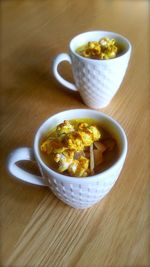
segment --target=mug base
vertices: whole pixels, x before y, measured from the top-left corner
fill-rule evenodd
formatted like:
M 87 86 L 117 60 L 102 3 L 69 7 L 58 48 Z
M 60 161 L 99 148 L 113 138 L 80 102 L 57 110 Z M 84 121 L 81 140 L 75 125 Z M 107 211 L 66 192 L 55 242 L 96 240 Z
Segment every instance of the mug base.
M 111 101 L 108 102 L 103 104 L 95 105 L 94 105 L 84 102 L 86 105 L 92 109 L 97 109 L 95 110 L 100 109 L 107 107 L 111 102 Z

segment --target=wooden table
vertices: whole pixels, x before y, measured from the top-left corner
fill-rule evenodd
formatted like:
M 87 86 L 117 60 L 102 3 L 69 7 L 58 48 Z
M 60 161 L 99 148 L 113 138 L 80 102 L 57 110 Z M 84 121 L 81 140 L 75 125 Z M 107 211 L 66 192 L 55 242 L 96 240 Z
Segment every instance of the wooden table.
M 1 61 L 2 73 L 1 108 L 1 177 L 1 266 L 18 267 L 28 266 L 53 267 L 61 266 L 66 267 L 141 267 L 150 266 L 149 242 L 150 238 L 149 218 L 150 182 L 148 172 L 149 136 L 149 71 L 149 52 L 148 48 L 149 40 L 148 24 L 149 12 L 149 1 L 100 1 L 96 0 L 90 1 L 57 0 L 53 1 L 48 0 L 40 1 L 31 0 L 21 1 L 6 1 L 1 1 L 2 29 L 1 35 L 2 39 Z M 120 177 L 112 191 L 100 202 L 91 208 L 84 210 L 76 210 L 64 204 L 55 197 L 48 188 L 31 186 L 17 181 L 8 174 L 6 167 L 6 161 L 9 154 L 13 149 L 24 146 L 31 147 L 36 130 L 44 120 L 53 114 L 67 109 L 78 108 L 88 108 L 82 101 L 78 93 L 69 92 L 55 81 L 50 71 L 53 59 L 56 54 L 67 51 L 69 42 L 76 34 L 91 30 L 107 30 L 117 32 L 127 37 L 131 42 L 133 47 L 132 56 L 126 76 L 120 89 L 109 106 L 101 110 L 119 121 L 127 133 L 129 146 L 126 163 Z M 60 70 L 68 79 L 72 80 L 70 66 L 64 63 Z M 30 170 L 38 172 L 35 166 L 27 166 Z

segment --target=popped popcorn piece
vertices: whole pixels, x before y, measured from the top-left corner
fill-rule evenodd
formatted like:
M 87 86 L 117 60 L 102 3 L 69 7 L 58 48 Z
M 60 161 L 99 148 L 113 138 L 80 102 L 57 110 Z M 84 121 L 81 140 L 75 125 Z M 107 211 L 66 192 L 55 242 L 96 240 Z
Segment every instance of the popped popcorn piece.
M 47 140 L 43 142 L 40 147 L 41 151 L 49 155 L 52 151 L 53 149 L 51 145 L 51 141 L 49 140 Z
M 93 140 L 96 141 L 98 141 L 99 140 L 101 136 L 100 132 L 97 128 L 96 126 L 91 126 L 93 125 L 89 126 L 89 128 L 88 128 L 91 132 L 93 136 Z
M 95 141 L 99 140 L 100 136 L 101 136 L 99 131 L 96 126 L 90 125 L 89 125 L 86 123 L 81 123 L 80 125 L 79 123 L 78 130 L 78 131 L 82 138 L 83 142 L 85 146 L 89 146 Z
M 114 58 L 118 55 L 119 51 L 119 47 L 115 39 L 109 39 L 108 37 L 104 37 L 97 41 L 91 41 L 84 45 L 76 49 L 76 52 L 82 56 L 87 58 L 96 59 L 110 59 Z
M 47 140 L 43 141 L 40 148 L 42 152 L 48 155 L 52 154 L 51 155 L 51 159 L 57 164 L 58 168 L 57 167 L 58 172 L 62 173 L 67 171 L 69 175 L 75 176 L 82 177 L 92 174 L 91 170 L 91 158 L 86 156 L 87 150 L 91 145 L 93 148 L 93 143 L 99 140 L 101 135 L 100 132 L 96 126 L 85 123 L 80 123 L 74 127 L 70 121 L 65 120 L 65 121 L 57 126 L 55 131 L 53 131 L 53 135 L 49 136 Z
M 73 176 L 80 177 L 84 177 L 88 175 L 89 161 L 88 159 L 82 156 L 77 160 L 74 160 L 70 165 L 68 169 L 69 174 Z
M 56 127 L 56 131 L 57 135 L 66 134 L 74 131 L 74 127 L 68 120 L 64 120 L 64 122 L 60 124 Z
M 73 149 L 77 151 L 80 151 L 84 149 L 84 144 L 82 140 L 81 135 L 80 136 L 79 132 L 75 131 L 71 133 L 66 136 L 66 144 L 69 149 Z
M 70 149 L 66 150 L 62 153 L 58 154 L 60 153 L 54 155 L 54 161 L 57 162 L 59 167 L 58 166 L 58 171 L 62 173 L 63 172 L 68 169 L 68 168 L 72 162 L 74 157 L 74 151 L 72 150 L 68 150 Z

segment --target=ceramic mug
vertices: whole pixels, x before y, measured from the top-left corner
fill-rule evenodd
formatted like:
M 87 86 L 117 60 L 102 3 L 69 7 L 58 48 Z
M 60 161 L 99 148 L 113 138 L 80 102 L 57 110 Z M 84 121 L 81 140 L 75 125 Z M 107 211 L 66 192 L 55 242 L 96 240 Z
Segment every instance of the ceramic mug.
M 97 109 L 106 107 L 110 103 L 112 99 L 119 89 L 126 72 L 128 65 L 131 53 L 131 45 L 128 39 L 119 34 L 111 32 L 103 31 L 93 31 L 89 32 L 81 33 L 72 39 L 69 45 L 69 54 L 65 53 L 58 54 L 54 60 L 52 67 L 53 73 L 56 79 L 64 86 L 71 90 L 79 92 L 82 98 L 86 105 L 92 108 Z M 115 58 L 106 60 L 97 60 L 83 57 L 76 53 L 76 49 L 82 45 L 86 44 L 90 41 L 99 41 L 103 37 L 107 37 L 111 39 L 114 39 L 124 47 L 124 52 L 119 56 Z M 71 64 L 72 68 L 73 77 L 74 77 L 75 84 L 71 83 L 67 81 L 59 74 L 58 70 L 58 66 L 62 61 L 67 61 Z
M 100 112 L 88 109 L 74 109 L 72 110 L 68 110 L 54 115 L 44 122 L 40 127 L 37 132 L 35 136 L 33 149 L 31 148 L 19 148 L 13 151 L 10 155 L 8 159 L 8 169 L 11 174 L 21 180 L 33 184 L 43 186 L 48 186 L 57 197 L 65 203 L 75 208 L 81 208 L 81 209 L 90 207 L 102 199 L 112 188 L 118 178 L 124 164 L 127 152 L 127 138 L 125 133 L 123 129 L 117 121 L 105 114 Z M 52 169 L 46 165 L 41 156 L 40 151 L 40 143 L 43 136 L 46 133 L 57 125 L 65 120 L 75 119 L 76 118 L 92 118 L 100 121 L 103 126 L 111 129 L 112 134 L 115 136 L 118 143 L 119 149 L 119 155 L 117 161 L 109 168 L 102 172 L 89 177 L 81 178 L 67 176 L 57 172 Z M 41 172 L 41 177 L 32 174 L 20 168 L 16 163 L 22 160 L 35 160 L 38 164 L 39 168 Z

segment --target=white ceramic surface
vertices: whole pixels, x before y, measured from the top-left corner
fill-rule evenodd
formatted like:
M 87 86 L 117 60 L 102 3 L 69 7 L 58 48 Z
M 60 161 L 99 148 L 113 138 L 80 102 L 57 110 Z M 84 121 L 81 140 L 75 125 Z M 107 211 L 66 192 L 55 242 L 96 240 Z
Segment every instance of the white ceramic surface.
M 86 105 L 92 108 L 97 109 L 105 107 L 110 103 L 112 99 L 119 89 L 125 75 L 128 65 L 131 53 L 131 46 L 130 42 L 126 38 L 119 34 L 111 32 L 103 31 L 94 31 L 90 32 L 86 32 L 78 35 L 72 39 L 69 45 L 69 54 L 64 53 L 58 54 L 54 60 L 52 68 L 55 78 L 63 85 L 69 89 L 76 91 L 78 90 L 82 98 Z M 76 48 L 90 41 L 98 41 L 103 37 L 107 37 L 116 39 L 120 43 L 124 46 L 125 50 L 123 54 L 113 59 L 106 60 L 102 60 L 88 59 L 81 56 L 75 52 Z M 59 74 L 58 69 L 58 65 L 63 61 L 67 61 L 71 64 L 75 85 L 67 81 Z
M 127 139 L 124 131 L 120 125 L 115 120 L 103 113 L 96 111 L 88 109 L 75 109 L 62 112 L 55 115 L 46 120 L 38 130 L 35 137 L 34 142 L 34 148 L 21 148 L 17 149 L 11 153 L 8 159 L 8 169 L 10 173 L 19 179 L 26 182 L 33 184 L 39 185 L 48 186 L 57 197 L 64 202 L 69 205 L 75 208 L 86 208 L 90 207 L 94 204 L 101 200 L 111 189 L 115 183 L 121 171 L 126 157 L 127 151 Z M 93 118 L 99 120 L 103 126 L 107 126 L 115 136 L 117 138 L 119 146 L 119 157 L 117 161 L 109 168 L 101 173 L 94 175 L 90 177 L 82 178 L 70 177 L 56 172 L 48 167 L 43 161 L 40 155 L 39 146 L 40 141 L 45 132 L 52 128 L 66 119 L 69 120 L 74 118 Z M 23 170 L 15 164 L 21 160 L 36 160 L 39 166 L 42 176 L 41 178 L 37 176 L 29 173 Z

